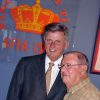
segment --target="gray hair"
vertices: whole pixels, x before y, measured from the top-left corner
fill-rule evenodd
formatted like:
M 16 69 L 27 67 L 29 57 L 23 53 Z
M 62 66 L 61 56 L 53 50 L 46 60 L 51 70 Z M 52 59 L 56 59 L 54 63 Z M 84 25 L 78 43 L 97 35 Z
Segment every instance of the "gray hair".
M 54 23 L 51 23 L 45 26 L 44 31 L 44 35 L 43 36 L 45 40 L 45 38 L 47 33 L 50 32 L 54 32 L 59 31 L 64 33 L 66 41 L 67 39 L 68 41 L 68 30 L 67 26 L 63 25 L 65 24 L 57 23 L 58 22 Z

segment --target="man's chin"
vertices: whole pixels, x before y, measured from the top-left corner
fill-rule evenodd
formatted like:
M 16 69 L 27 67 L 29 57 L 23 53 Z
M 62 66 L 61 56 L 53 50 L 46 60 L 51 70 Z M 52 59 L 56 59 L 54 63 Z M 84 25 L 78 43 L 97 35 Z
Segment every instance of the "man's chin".
M 56 59 L 56 57 L 55 53 L 50 53 L 49 56 L 54 59 L 55 57 Z
M 53 57 L 51 57 L 49 58 L 53 61 L 56 61 L 57 59 Z

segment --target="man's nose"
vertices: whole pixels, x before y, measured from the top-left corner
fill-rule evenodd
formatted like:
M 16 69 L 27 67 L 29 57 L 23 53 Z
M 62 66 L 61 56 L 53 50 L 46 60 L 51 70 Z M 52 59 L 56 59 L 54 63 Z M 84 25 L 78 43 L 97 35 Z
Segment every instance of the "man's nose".
M 69 70 L 64 67 L 62 67 L 61 70 L 62 74 L 63 73 L 69 74 Z
M 61 68 L 61 71 L 65 71 L 66 69 L 63 65 Z
M 49 45 L 52 47 L 55 47 L 55 42 L 53 42 Z

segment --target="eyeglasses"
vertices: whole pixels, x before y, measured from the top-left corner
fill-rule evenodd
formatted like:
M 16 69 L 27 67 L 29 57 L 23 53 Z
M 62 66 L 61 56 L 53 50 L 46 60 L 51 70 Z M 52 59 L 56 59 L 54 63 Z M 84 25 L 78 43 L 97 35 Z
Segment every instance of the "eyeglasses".
M 70 68 L 74 68 L 74 66 L 86 65 L 88 64 L 73 64 L 68 63 L 64 64 L 58 65 L 60 69 L 63 67 Z

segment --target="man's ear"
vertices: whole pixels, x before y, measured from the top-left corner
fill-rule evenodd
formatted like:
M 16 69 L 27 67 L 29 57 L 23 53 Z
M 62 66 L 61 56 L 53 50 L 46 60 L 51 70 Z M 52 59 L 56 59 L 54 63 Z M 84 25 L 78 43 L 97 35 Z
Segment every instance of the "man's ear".
M 64 41 L 66 42 L 65 44 L 65 48 L 66 50 L 69 46 L 69 42 L 68 41 Z
M 87 71 L 87 65 L 82 65 L 82 69 L 85 71 Z
M 82 65 L 81 68 L 81 73 L 83 74 L 87 73 L 87 65 Z

